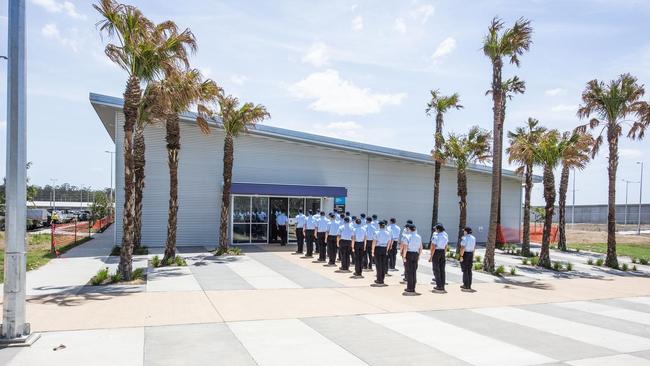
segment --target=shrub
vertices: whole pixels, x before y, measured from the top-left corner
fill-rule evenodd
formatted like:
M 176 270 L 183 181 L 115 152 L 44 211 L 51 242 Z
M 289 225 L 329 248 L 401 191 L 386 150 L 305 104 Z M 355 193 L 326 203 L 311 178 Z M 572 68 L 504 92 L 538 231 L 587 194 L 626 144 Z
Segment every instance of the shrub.
M 578 248 L 576 248 L 576 253 L 580 253 L 580 249 Z
M 178 255 L 177 255 L 174 260 L 175 265 L 178 266 L 187 266 L 187 264 L 184 258 Z
M 495 269 L 494 274 L 497 275 L 503 275 L 505 272 L 505 267 L 502 265 L 500 265 Z
M 228 255 L 233 255 L 237 256 L 242 254 L 241 252 L 241 248 L 237 247 L 231 247 L 227 248 L 219 247 L 214 254 L 217 256 Z
M 604 260 L 602 258 L 598 258 L 595 263 L 595 265 L 600 267 L 601 266 L 604 264 Z
M 640 258 L 639 261 L 639 263 L 643 265 L 647 265 L 648 263 L 648 258 L 643 257 L 645 258 Z
M 151 263 L 153 267 L 159 267 L 161 263 L 160 263 L 161 261 L 158 255 L 156 255 L 151 259 Z
M 96 275 L 91 278 L 91 284 L 94 286 L 100 285 L 102 284 L 108 279 L 109 275 L 108 267 L 103 268 L 97 271 Z
M 138 268 L 132 271 L 132 280 L 144 279 L 145 275 L 145 269 L 143 268 Z
M 593 265 L 594 263 L 593 259 L 591 258 L 590 257 L 587 261 L 588 266 L 589 265 Z
M 521 259 L 522 264 L 524 265 L 528 265 L 529 263 L 529 259 L 526 257 L 525 257 Z
M 539 257 L 535 256 L 530 258 L 530 262 L 532 266 L 537 266 L 539 263 Z
M 517 249 L 515 253 L 518 257 L 519 256 L 521 255 L 521 250 L 519 249 Z
M 563 267 L 561 263 L 557 261 L 555 261 L 554 263 L 553 261 L 552 268 L 556 271 L 561 271 Z
M 632 271 L 635 271 L 636 273 L 637 269 L 636 265 L 633 265 L 632 267 Z
M 477 262 L 481 262 L 481 258 L 482 259 L 480 255 L 478 255 L 474 257 L 474 261 Z
M 171 257 L 167 259 L 164 264 L 166 266 L 172 266 L 175 262 L 175 258 Z
M 510 275 L 514 275 L 512 276 L 516 275 L 516 267 L 510 267 Z
M 631 262 L 634 264 L 638 263 L 636 262 L 638 261 L 636 257 L 631 257 Z
M 483 264 L 480 262 L 474 264 L 474 270 L 482 270 L 483 268 Z
M 629 268 L 627 263 L 623 263 L 621 269 L 623 271 L 628 271 Z
M 110 275 L 110 283 L 117 283 L 121 281 L 121 277 L 118 271 L 114 272 L 116 273 Z
M 567 262 L 566 266 L 566 270 L 568 271 L 572 271 L 573 269 L 573 265 L 571 264 L 573 263 Z

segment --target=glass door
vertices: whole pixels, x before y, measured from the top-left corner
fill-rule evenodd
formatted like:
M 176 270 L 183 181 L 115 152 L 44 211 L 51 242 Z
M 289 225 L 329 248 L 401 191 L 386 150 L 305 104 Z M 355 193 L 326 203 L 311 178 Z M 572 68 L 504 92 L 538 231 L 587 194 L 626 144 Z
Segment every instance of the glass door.
M 306 211 L 312 210 L 313 213 L 316 214 L 320 212 L 321 208 L 321 199 L 319 198 L 306 198 L 305 201 L 305 205 Z
M 280 243 L 281 239 L 280 237 L 280 233 L 278 229 L 276 221 L 276 217 L 281 213 L 287 214 L 288 210 L 288 197 L 270 197 L 269 202 L 270 211 L 269 220 L 269 243 Z
M 289 199 L 289 220 L 288 231 L 289 229 L 288 238 L 288 242 L 293 242 L 297 241 L 295 232 L 296 226 L 295 218 L 298 213 L 300 209 L 304 211 L 305 205 L 304 198 L 300 197 L 301 198 L 291 197 Z
M 232 239 L 233 243 L 250 243 L 251 238 L 250 234 L 251 224 L 250 225 L 251 217 L 251 196 L 235 196 L 233 199 L 233 205 L 232 216 L 233 228 Z
M 252 197 L 251 233 L 251 243 L 268 243 L 269 201 L 269 197 Z

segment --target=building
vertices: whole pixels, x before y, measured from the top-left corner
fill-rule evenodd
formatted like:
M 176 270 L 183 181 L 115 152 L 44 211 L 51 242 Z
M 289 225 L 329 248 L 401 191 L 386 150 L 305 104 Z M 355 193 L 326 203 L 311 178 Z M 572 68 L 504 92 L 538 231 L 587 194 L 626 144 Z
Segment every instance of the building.
M 430 155 L 398 150 L 305 133 L 260 124 L 254 129 L 236 138 L 233 177 L 233 193 L 229 233 L 233 243 L 266 243 L 276 241 L 273 211 L 288 210 L 290 218 L 296 215 L 298 208 L 331 211 L 336 207 L 357 215 L 361 213 L 376 214 L 381 218 L 395 217 L 401 225 L 411 218 L 427 242 L 430 235 L 434 166 Z M 189 113 L 181 117 L 181 148 L 179 166 L 179 203 L 177 245 L 215 246 L 218 241 L 222 180 L 223 132 L 214 124 L 210 135 L 203 135 Z M 151 126 L 145 130 L 146 152 L 146 177 L 143 197 L 142 242 L 148 246 L 165 246 L 169 184 L 164 126 Z M 90 93 L 90 101 L 110 136 L 116 144 L 116 237 L 121 238 L 121 209 L 123 205 L 123 128 L 122 99 Z M 468 171 L 468 221 L 479 241 L 486 241 L 488 227 L 491 183 L 491 167 L 474 165 Z M 518 241 L 521 215 L 521 178 L 511 171 L 503 170 L 501 222 L 509 241 Z M 456 190 L 456 172 L 453 167 L 442 166 L 439 219 L 446 227 L 452 242 L 457 236 L 459 211 Z
M 608 217 L 608 204 L 578 205 L 573 207 L 570 203 L 565 206 L 567 223 L 586 224 L 606 224 Z M 638 224 L 640 216 L 642 226 L 650 223 L 650 204 L 644 203 L 640 208 L 638 203 L 620 204 L 616 204 L 616 223 L 620 225 L 624 224 L 633 225 Z M 558 222 L 559 207 L 555 206 L 553 222 Z M 641 209 L 641 213 L 639 216 L 639 209 Z M 537 206 L 542 208 L 545 206 Z

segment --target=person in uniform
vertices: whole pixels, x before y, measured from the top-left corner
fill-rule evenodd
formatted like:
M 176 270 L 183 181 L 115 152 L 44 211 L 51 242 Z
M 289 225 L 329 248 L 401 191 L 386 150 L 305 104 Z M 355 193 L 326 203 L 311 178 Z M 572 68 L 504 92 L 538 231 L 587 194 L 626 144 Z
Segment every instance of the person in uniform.
M 341 254 L 341 266 L 337 272 L 343 273 L 345 272 L 349 272 L 350 260 L 350 254 L 352 251 L 352 242 L 354 234 L 354 229 L 350 222 L 350 217 L 346 216 L 343 221 L 343 224 L 339 226 L 337 237 L 337 246 Z
M 445 286 L 445 279 L 446 251 L 448 243 L 448 236 L 441 224 L 437 224 L 431 239 L 431 253 L 429 258 L 429 262 L 432 262 L 432 266 L 435 283 L 434 293 L 446 293 L 444 286 Z
M 363 259 L 363 265 L 364 269 L 373 270 L 372 266 L 374 261 L 373 257 L 372 246 L 376 230 L 374 228 L 372 224 L 372 218 L 368 217 L 366 219 L 366 223 L 364 227 L 366 230 L 366 248 L 365 255 Z
M 392 243 L 392 236 L 390 231 L 386 227 L 386 222 L 379 222 L 379 230 L 376 231 L 372 245 L 372 251 L 376 266 L 377 278 L 375 281 L 375 285 L 380 286 L 385 286 L 384 279 L 388 270 L 388 248 Z
M 409 233 L 402 238 L 402 250 L 401 255 L 406 267 L 406 278 L 407 286 L 403 294 L 405 296 L 409 296 L 420 295 L 415 292 L 417 270 L 419 257 L 422 251 L 422 237 L 417 233 L 415 225 L 409 223 Z
M 410 229 L 413 224 L 413 221 L 409 219 L 410 220 L 407 220 L 405 225 L 402 230 L 401 234 L 400 245 L 399 252 L 400 250 L 400 257 L 403 250 L 404 250 L 405 244 L 404 238 L 409 235 L 411 233 Z M 403 261 L 404 270 L 403 275 L 403 280 L 402 282 L 406 283 L 406 263 L 407 262 Z
M 325 215 L 325 211 L 321 211 L 317 220 L 317 252 L 319 253 L 318 262 L 326 262 L 326 242 L 328 229 L 329 225 L 329 221 Z
M 346 217 L 349 217 L 344 213 L 340 213 L 338 220 L 339 227 L 344 224 L 345 221 L 344 221 Z M 340 262 L 342 257 L 341 256 L 341 251 L 338 245 L 338 240 L 336 245 L 337 251 L 337 261 L 339 261 Z
M 366 237 L 366 229 L 362 224 L 361 219 L 357 219 L 355 223 L 357 225 L 354 229 L 353 241 L 354 243 L 352 248 L 355 266 L 355 270 L 353 278 L 363 278 L 362 274 L 363 264 L 363 259 L 365 255 Z
M 327 253 L 329 261 L 325 266 L 336 266 L 337 250 L 337 239 L 340 223 L 335 213 L 331 212 L 329 215 L 330 218 L 328 227 L 327 244 Z
M 303 213 L 303 209 L 299 209 L 297 214 L 295 218 L 296 226 L 297 251 L 293 254 L 302 254 L 304 245 L 305 237 L 305 231 L 306 217 Z
M 387 229 L 391 232 L 391 242 L 388 249 L 388 271 L 396 271 L 396 263 L 397 253 L 399 245 L 400 234 L 401 232 L 400 227 L 396 223 L 396 218 L 390 218 L 390 224 Z
M 463 274 L 463 285 L 459 287 L 464 291 L 472 291 L 471 287 L 472 281 L 472 276 L 473 256 L 476 245 L 476 238 L 472 234 L 472 229 L 469 227 L 464 227 L 464 235 L 462 238 L 460 246 L 460 255 L 461 267 Z
M 317 220 L 312 211 L 309 209 L 305 225 L 305 233 L 307 249 L 306 258 L 311 258 L 313 255 L 314 246 L 314 242 L 316 237 L 316 232 Z
M 280 213 L 277 218 L 276 221 L 281 241 L 281 246 L 286 246 L 287 244 L 287 239 L 288 235 L 287 228 L 287 224 L 288 218 L 284 211 L 280 211 Z

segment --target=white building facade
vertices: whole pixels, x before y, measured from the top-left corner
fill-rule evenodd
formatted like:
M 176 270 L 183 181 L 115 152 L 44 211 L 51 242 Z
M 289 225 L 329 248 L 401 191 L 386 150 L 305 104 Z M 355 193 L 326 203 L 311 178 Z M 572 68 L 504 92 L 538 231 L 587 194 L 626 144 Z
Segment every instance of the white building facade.
M 343 209 L 357 216 L 361 213 L 376 214 L 383 219 L 395 217 L 401 226 L 408 219 L 413 220 L 422 236 L 429 238 L 432 208 L 434 163 L 429 155 L 392 149 L 261 125 L 235 138 L 235 150 L 233 174 L 233 197 L 231 202 L 230 239 L 234 244 L 275 242 L 276 238 L 273 211 L 283 210 L 293 217 L 299 208 L 328 211 Z M 177 241 L 178 246 L 214 246 L 218 244 L 222 182 L 223 131 L 215 125 L 208 136 L 202 133 L 189 114 L 181 118 L 181 145 L 178 176 L 178 197 L 179 203 Z M 165 246 L 169 191 L 169 178 L 164 125 L 146 127 L 145 134 L 146 148 L 145 187 L 143 195 L 142 244 L 151 247 Z M 118 244 L 122 234 L 122 208 L 124 204 L 123 129 L 122 99 L 91 93 L 90 101 L 115 144 L 116 239 Z M 468 223 L 480 243 L 486 241 L 488 227 L 491 183 L 491 167 L 477 165 L 468 170 Z M 519 241 L 521 216 L 521 179 L 512 172 L 503 170 L 501 221 L 508 242 Z M 459 208 L 456 190 L 456 169 L 444 165 L 441 172 L 439 220 L 446 228 L 452 241 L 457 237 Z M 292 219 L 289 225 L 292 240 Z

